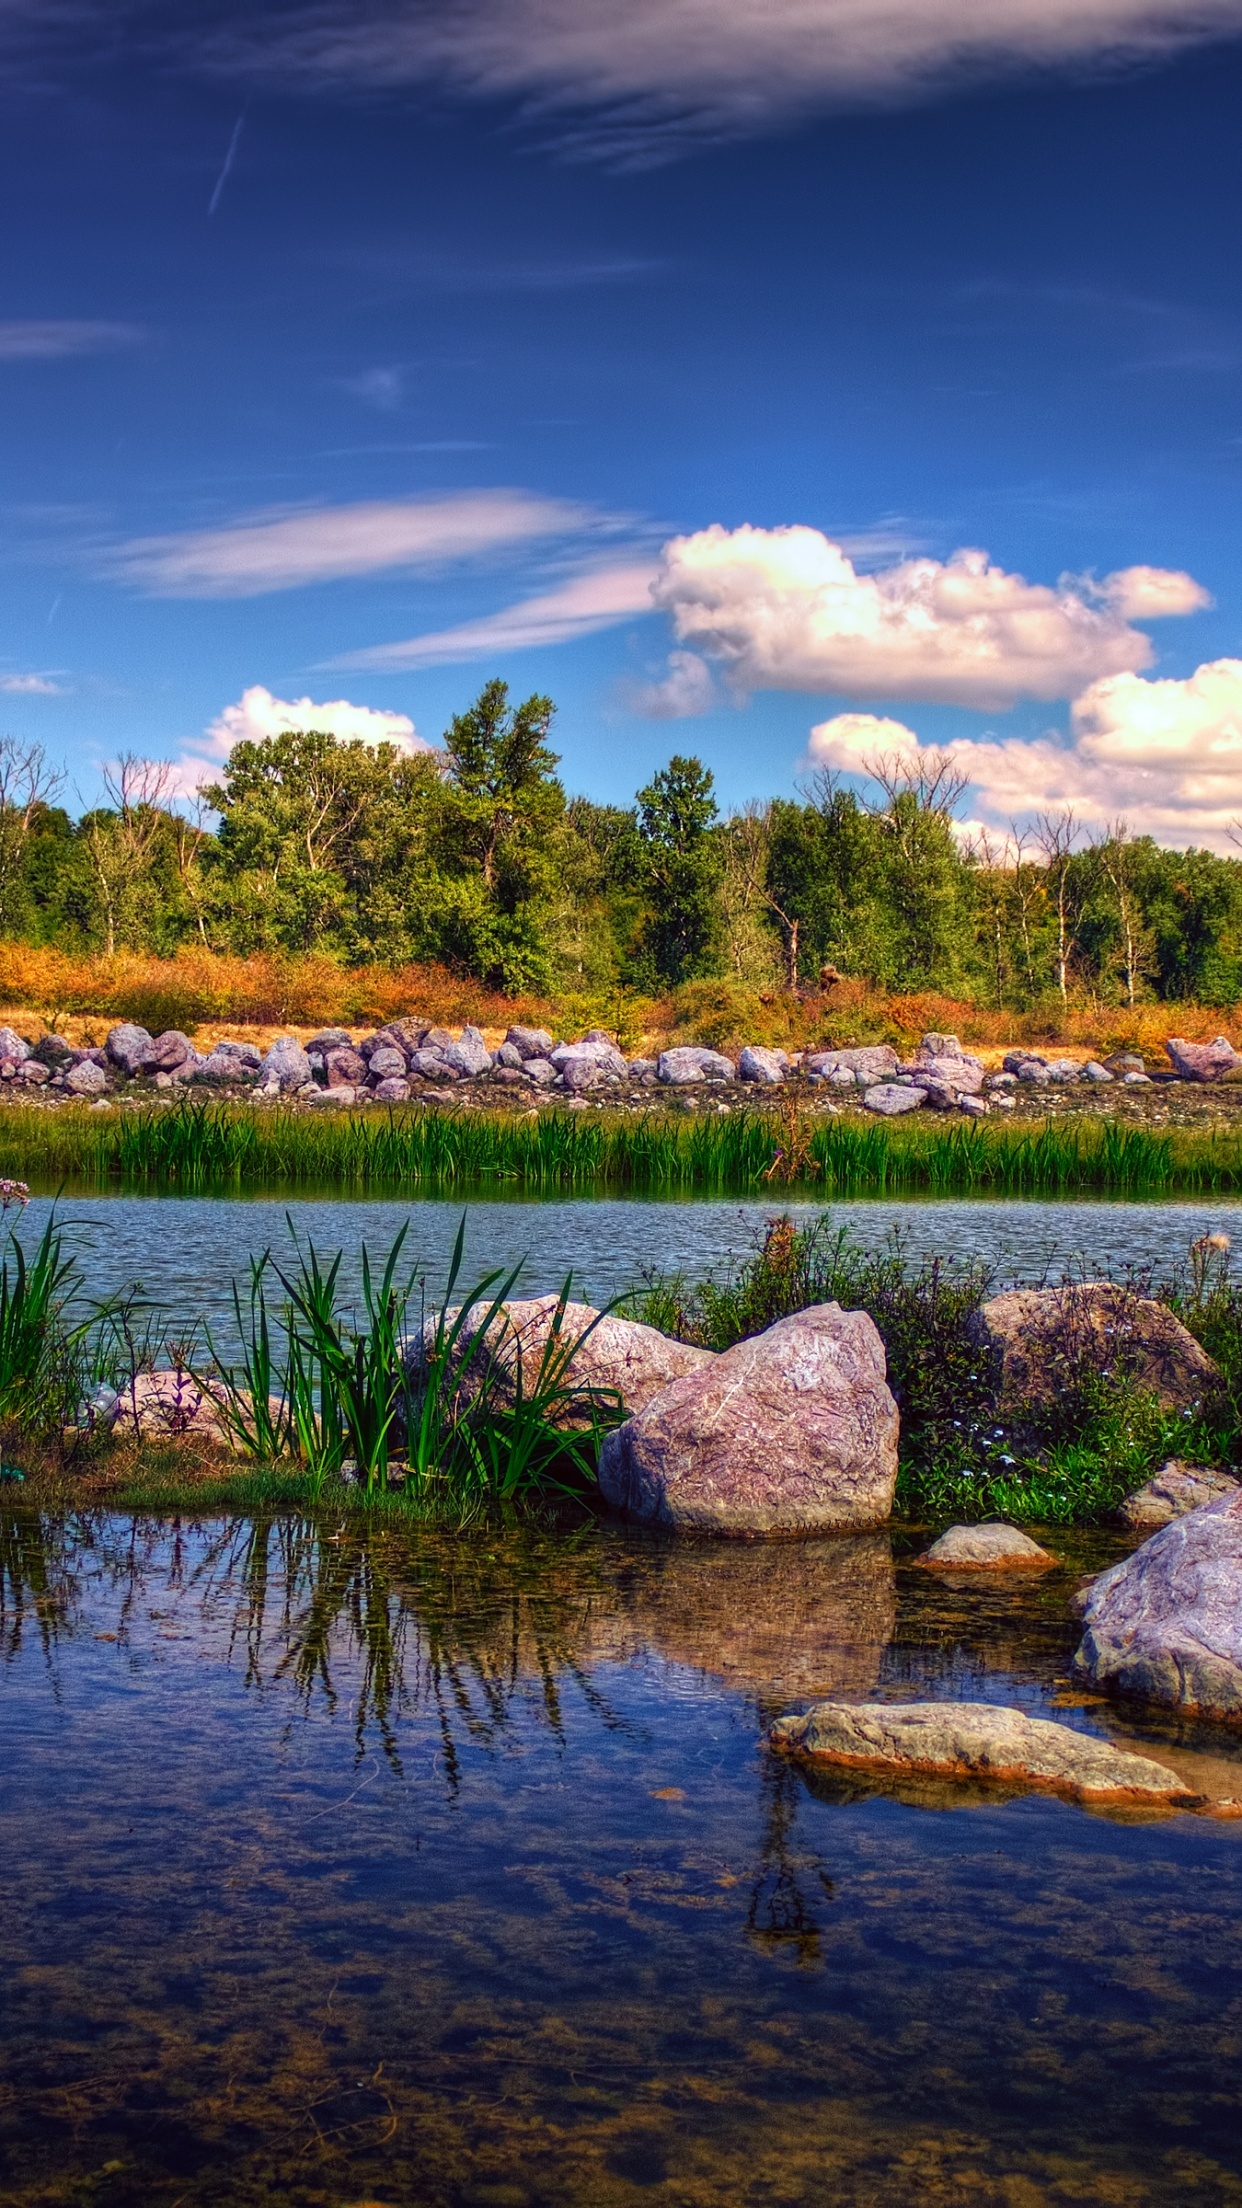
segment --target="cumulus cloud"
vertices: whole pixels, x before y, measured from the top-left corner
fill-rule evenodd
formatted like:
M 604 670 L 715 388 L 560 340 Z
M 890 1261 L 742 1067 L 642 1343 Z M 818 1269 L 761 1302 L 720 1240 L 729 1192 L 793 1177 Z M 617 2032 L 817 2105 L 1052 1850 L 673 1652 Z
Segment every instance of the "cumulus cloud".
M 699 716 L 711 710 L 720 701 L 711 667 L 698 654 L 687 651 L 673 651 L 668 656 L 668 673 L 658 682 L 628 685 L 624 695 L 632 710 L 652 719 L 679 719 Z
M 1100 588 L 1100 593 L 1119 615 L 1128 620 L 1183 616 L 1210 607 L 1213 602 L 1209 593 L 1185 571 L 1169 571 L 1138 565 L 1111 575 Z
M 318 702 L 306 696 L 296 700 L 282 699 L 258 683 L 247 688 L 238 701 L 228 706 L 206 727 L 202 740 L 175 763 L 173 787 L 177 795 L 192 796 L 201 784 L 216 775 L 238 741 L 260 741 L 291 730 L 325 731 L 343 741 L 359 740 L 373 747 L 386 743 L 407 754 L 434 749 L 417 733 L 412 719 L 401 713 L 357 705 L 346 699 Z
M 146 334 L 140 327 L 121 322 L 78 320 L 11 320 L 0 320 L 0 363 L 18 363 L 65 358 L 123 349 L 141 342 Z
M 245 597 L 393 570 L 433 570 L 470 557 L 578 532 L 601 521 L 583 506 L 515 489 L 496 489 L 256 514 L 224 527 L 135 539 L 112 550 L 105 563 L 108 572 L 157 596 L 200 598 Z
M 1071 709 L 1071 739 L 967 738 L 950 746 L 956 765 L 967 774 L 979 821 L 992 831 L 1044 811 L 1072 808 L 1088 831 L 1122 815 L 1136 833 L 1148 833 L 1168 845 L 1230 849 L 1229 828 L 1242 814 L 1242 659 L 1224 659 L 1202 665 L 1188 678 L 1147 679 L 1131 673 L 1102 678 L 1087 689 Z M 810 733 L 809 763 L 849 773 L 865 773 L 877 756 L 904 756 L 915 762 L 933 749 L 902 723 L 863 714 L 842 714 L 819 725 Z
M 436 81 L 471 96 L 515 97 L 544 119 L 555 109 L 578 111 L 557 133 L 572 151 L 639 163 L 665 156 L 682 145 L 757 131 L 822 109 L 924 97 L 940 88 L 1000 73 L 1148 57 L 1242 30 L 1242 0 L 970 0 L 782 0 L 625 0 L 416 0 L 379 0 L 362 10 L 338 0 L 318 0 L 242 29 L 234 22 L 194 51 L 216 69 L 316 91 L 350 85 L 392 90 Z
M 1149 637 L 1129 624 L 1124 605 L 1143 604 L 1150 614 L 1162 592 L 1161 613 L 1189 611 L 1207 599 L 1190 577 L 1151 569 L 1129 569 L 1090 588 L 1034 584 L 993 564 L 985 552 L 960 549 L 945 564 L 930 558 L 908 558 L 875 573 L 861 575 L 841 546 L 809 526 L 728 529 L 715 525 L 666 544 L 652 597 L 670 615 L 678 641 L 719 663 L 737 690 L 774 688 L 953 703 L 989 710 L 1006 708 L 1022 697 L 1050 699 L 1072 696 L 1102 676 L 1142 669 L 1154 655 Z
M 435 664 L 452 664 L 504 652 L 565 643 L 615 625 L 628 618 L 653 611 L 651 589 L 655 568 L 648 561 L 624 563 L 587 572 L 545 594 L 528 598 L 498 612 L 452 628 L 346 654 L 327 664 L 340 668 L 398 671 Z
M 62 686 L 47 676 L 35 673 L 0 674 L 0 693 L 12 696 L 58 696 L 64 694 Z

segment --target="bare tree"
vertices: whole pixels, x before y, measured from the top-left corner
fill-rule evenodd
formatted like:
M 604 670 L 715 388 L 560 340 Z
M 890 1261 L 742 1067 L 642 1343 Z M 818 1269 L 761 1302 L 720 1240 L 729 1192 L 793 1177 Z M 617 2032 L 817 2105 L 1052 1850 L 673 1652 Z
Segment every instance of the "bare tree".
M 726 842 L 728 858 L 727 875 L 735 875 L 744 911 L 759 905 L 771 914 L 781 929 L 785 986 L 794 991 L 798 986 L 800 922 L 776 896 L 768 874 L 771 849 L 771 805 L 752 799 L 729 821 Z
M 43 747 L 36 743 L 23 744 L 11 736 L 0 736 L 0 933 L 7 933 L 15 923 L 19 903 L 18 888 L 23 862 L 37 809 L 50 803 L 63 785 L 63 774 L 48 765 Z
M 892 814 L 901 795 L 913 795 L 920 811 L 940 814 L 946 821 L 952 817 L 954 807 L 969 786 L 969 774 L 957 766 L 956 755 L 950 750 L 931 749 L 916 755 L 898 752 L 874 754 L 863 761 L 865 771 L 880 787 L 884 795 L 884 810 Z
M 1141 916 L 1131 881 L 1128 854 L 1131 844 L 1130 832 L 1124 818 L 1106 824 L 1102 836 L 1092 845 L 1097 862 L 1113 893 L 1118 918 L 1122 972 L 1128 1005 L 1132 1008 L 1136 1001 L 1138 985 L 1143 975 L 1145 946 Z
M 1043 858 L 1057 924 L 1056 968 L 1058 986 L 1063 1004 L 1068 1000 L 1068 970 L 1074 947 L 1073 929 L 1076 916 L 1072 911 L 1070 889 L 1070 867 L 1075 839 L 1079 831 L 1074 811 L 1067 807 L 1058 814 L 1039 814 L 1034 835 Z

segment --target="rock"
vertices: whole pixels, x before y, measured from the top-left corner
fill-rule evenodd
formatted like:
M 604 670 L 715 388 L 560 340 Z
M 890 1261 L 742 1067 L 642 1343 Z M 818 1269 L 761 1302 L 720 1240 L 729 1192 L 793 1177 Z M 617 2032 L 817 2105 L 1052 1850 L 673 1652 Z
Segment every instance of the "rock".
M 1209 1044 L 1197 1043 L 1175 1038 L 1168 1038 L 1165 1048 L 1175 1070 L 1182 1078 L 1199 1082 L 1212 1082 L 1242 1066 L 1242 1058 L 1222 1034 Z
M 1089 1590 L 1084 1616 L 1084 1637 L 1074 1660 L 1076 1671 L 1096 1687 L 1212 1717 L 1242 1718 L 1242 1492 L 1238 1491 L 1171 1521 L 1122 1562 L 1099 1575 Z
M 865 1108 L 883 1116 L 896 1116 L 922 1107 L 927 1099 L 927 1092 L 921 1087 L 900 1085 L 896 1083 L 881 1083 L 863 1092 L 862 1101 Z
M 457 1041 L 451 1041 L 441 1047 L 440 1054 L 446 1068 L 461 1078 L 471 1078 L 491 1069 L 491 1054 L 479 1030 L 471 1025 L 466 1025 Z
M 983 1086 L 985 1092 L 989 1094 L 1008 1093 L 1016 1086 L 1017 1075 L 1011 1072 L 986 1074 Z
M 1089 1282 L 1056 1288 L 1009 1290 L 983 1304 L 967 1323 L 972 1341 L 995 1365 L 998 1410 L 1006 1416 L 1051 1408 L 1086 1370 L 1122 1380 L 1154 1393 L 1165 1409 L 1193 1409 L 1217 1393 L 1221 1381 L 1217 1367 L 1167 1306 L 1109 1282 Z
M 600 1486 L 608 1502 L 645 1523 L 741 1537 L 808 1533 L 881 1524 L 889 1516 L 896 1474 L 898 1415 L 886 1382 L 883 1344 L 868 1314 L 829 1304 L 809 1308 L 730 1348 L 666 1388 L 606 1441 L 600 1456 Z
M 30 1085 L 41 1086 L 47 1083 L 50 1077 L 48 1067 L 32 1054 L 17 1065 L 14 1078 L 18 1081 Z
M 962 1058 L 963 1054 L 959 1038 L 953 1034 L 933 1032 L 924 1033 L 919 1048 L 919 1057 L 941 1058 L 945 1057 Z
M 1152 1085 L 1151 1077 L 1145 1073 L 1135 1072 L 1128 1072 L 1122 1076 L 1122 1085 L 1131 1087 L 1142 1085 Z
M 1145 1072 L 1145 1065 L 1142 1056 L 1134 1052 L 1117 1052 L 1108 1057 L 1103 1063 L 1106 1070 L 1116 1076 L 1122 1076 L 1128 1072 Z
M 1023 1067 L 1029 1065 L 1046 1065 L 1046 1061 L 1041 1054 L 1021 1048 L 1006 1052 L 1002 1062 L 1003 1070 L 1020 1077 Z
M 736 1069 L 732 1061 L 720 1053 L 696 1046 L 680 1046 L 660 1053 L 657 1063 L 657 1078 L 662 1084 L 679 1085 L 709 1081 L 727 1081 L 736 1078 Z
M 1052 1081 L 1059 1083 L 1075 1083 L 1082 1078 L 1083 1069 L 1078 1061 L 1062 1057 L 1048 1061 L 1047 1070 Z
M 628 1070 L 625 1059 L 610 1038 L 598 1031 L 594 1031 L 576 1044 L 557 1044 L 549 1054 L 550 1061 L 568 1088 L 579 1090 L 592 1087 L 603 1077 L 624 1078 Z
M 9 1061 L 15 1065 L 23 1062 L 30 1056 L 30 1046 L 9 1027 L 0 1027 L 0 1060 Z M 145 1034 L 141 1029 L 133 1032 Z
M 1052 1085 L 1053 1076 L 1047 1063 L 1041 1060 L 1025 1060 L 1017 1068 L 1017 1077 L 1019 1082 L 1031 1086 L 1042 1087 Z
M 870 1081 L 882 1082 L 898 1069 L 897 1052 L 887 1045 L 874 1045 L 822 1051 L 810 1055 L 804 1062 L 806 1072 L 825 1078 L 841 1069 L 853 1075 L 864 1073 Z
M 548 1059 L 541 1058 L 525 1060 L 523 1069 L 526 1079 L 539 1088 L 550 1088 L 557 1081 L 557 1071 Z
M 407 1054 L 422 1046 L 430 1031 L 424 1022 L 409 1016 L 401 1016 L 388 1022 L 378 1032 L 377 1039 L 393 1044 Z
M 912 1071 L 917 1082 L 944 1088 L 955 1098 L 961 1094 L 978 1094 L 983 1087 L 984 1070 L 981 1060 L 964 1055 L 958 1047 L 954 1052 L 934 1053 L 927 1048 L 928 1041 L 940 1039 L 925 1037 L 917 1055 Z M 956 1038 L 949 1037 L 949 1041 L 956 1043 Z
M 425 1045 L 410 1054 L 408 1065 L 410 1074 L 437 1081 L 455 1080 L 460 1077 L 456 1068 L 448 1064 L 439 1047 Z
M 68 1065 L 74 1057 L 73 1048 L 66 1039 L 52 1032 L 42 1036 L 33 1047 L 31 1055 L 51 1071 L 58 1070 Z
M 217 1045 L 208 1056 L 189 1071 L 187 1078 L 197 1084 L 230 1084 L 242 1081 L 252 1081 L 257 1078 L 258 1067 L 249 1061 Z
M 254 1043 L 246 1040 L 221 1039 L 214 1044 L 211 1056 L 230 1058 L 257 1073 L 263 1063 L 263 1054 Z
M 980 1524 L 952 1526 L 915 1560 L 920 1566 L 957 1571 L 996 1571 L 1044 1569 L 1059 1561 L 1017 1528 L 1006 1524 Z
M 390 1078 L 405 1079 L 407 1067 L 406 1054 L 391 1044 L 383 1044 L 372 1050 L 368 1060 L 349 1077 L 356 1086 L 367 1074 L 374 1082 Z M 331 1083 L 333 1064 L 341 1059 L 344 1053 L 333 1053 L 328 1062 L 329 1079 Z M 350 1060 L 354 1059 L 355 1054 L 349 1053 Z
M 134 1023 L 122 1023 L 112 1028 L 107 1035 L 105 1045 L 106 1054 L 113 1064 L 126 1075 L 132 1077 L 141 1071 L 145 1052 L 151 1047 L 153 1039 L 145 1028 Z
M 980 1096 L 967 1094 L 961 1096 L 958 1100 L 958 1107 L 960 1111 L 969 1116 L 978 1117 L 986 1116 L 989 1108 L 987 1102 Z
M 312 1069 L 306 1053 L 295 1037 L 285 1036 L 274 1041 L 261 1063 L 261 1078 L 264 1086 L 286 1094 L 304 1087 L 312 1080 Z
M 617 1396 L 626 1415 L 638 1413 L 672 1383 L 716 1361 L 714 1353 L 676 1340 L 647 1325 L 612 1314 L 602 1316 L 589 1304 L 567 1303 L 559 1342 L 580 1344 L 564 1371 L 565 1385 L 600 1392 L 602 1408 L 614 1409 Z M 534 1387 L 551 1335 L 559 1297 L 546 1296 L 508 1301 L 492 1321 L 485 1338 L 482 1332 L 489 1306 L 481 1303 L 469 1311 L 458 1341 L 455 1360 L 461 1370 L 466 1398 L 476 1393 L 492 1360 L 509 1376 L 521 1371 L 526 1389 Z M 417 1376 L 436 1322 L 429 1320 L 421 1343 L 416 1339 L 407 1352 L 407 1366 Z M 566 1423 L 585 1426 L 589 1421 L 585 1406 Z
M 349 1032 L 339 1028 L 326 1028 L 319 1031 L 307 1041 L 304 1047 L 309 1055 L 317 1051 L 326 1058 L 327 1052 L 339 1048 L 354 1048 Z
M 515 1025 L 509 1028 L 504 1039 L 505 1045 L 513 1049 L 522 1061 L 548 1058 L 556 1047 L 555 1038 L 547 1031 Z
M 782 1051 L 756 1046 L 746 1046 L 741 1052 L 737 1068 L 739 1078 L 745 1081 L 774 1086 L 784 1081 L 788 1067 L 788 1056 Z
M 657 1061 L 642 1057 L 637 1057 L 628 1062 L 627 1077 L 632 1081 L 645 1085 L 653 1083 L 657 1076 Z
M 994 1704 L 941 1701 L 904 1704 L 822 1702 L 804 1714 L 779 1718 L 769 1736 L 774 1748 L 824 1764 L 874 1771 L 893 1778 L 926 1776 L 1024 1785 L 1089 1802 L 1187 1803 L 1197 1799 L 1173 1770 L 1064 1725 Z
M 524 1062 L 522 1055 L 514 1045 L 505 1040 L 493 1055 L 493 1066 L 498 1069 L 520 1072 Z
M 76 1095 L 94 1098 L 107 1089 L 107 1075 L 94 1060 L 84 1059 L 74 1065 L 65 1076 L 65 1088 Z
M 187 1036 L 182 1031 L 166 1030 L 147 1044 L 138 1061 L 139 1070 L 147 1076 L 161 1072 L 174 1073 L 184 1066 L 198 1063 L 198 1054 Z
M 582 1092 L 599 1086 L 610 1079 L 614 1081 L 619 1078 L 615 1070 L 610 1070 L 606 1062 L 593 1052 L 569 1051 L 561 1059 L 559 1065 L 559 1078 L 563 1086 L 571 1092 Z
M 1107 1084 L 1112 1082 L 1115 1077 L 1103 1063 L 1089 1059 L 1081 1068 L 1083 1077 L 1088 1081 L 1095 1084 Z
M 220 1413 L 220 1398 L 181 1367 L 151 1372 L 140 1372 L 106 1404 L 98 1398 L 98 1422 L 115 1432 L 144 1440 L 178 1438 L 189 1434 L 227 1447 L 227 1429 Z
M 369 1072 L 379 1080 L 392 1070 L 404 1079 L 406 1068 L 405 1054 L 394 1048 L 386 1048 L 372 1054 L 369 1064 L 362 1054 L 349 1045 L 331 1047 L 325 1054 L 324 1067 L 329 1088 L 345 1087 L 356 1088 L 365 1084 Z
M 1238 1479 L 1218 1469 L 1188 1464 L 1178 1459 L 1169 1459 L 1146 1484 L 1124 1498 L 1116 1513 L 1119 1522 L 1135 1530 L 1154 1530 L 1208 1503 L 1238 1492 Z
M 394 1103 L 407 1100 L 411 1092 L 410 1081 L 404 1077 L 385 1076 L 376 1083 L 372 1092 L 378 1101 Z
M 306 1102 L 312 1107 L 341 1107 L 354 1104 L 358 1092 L 353 1085 L 339 1083 L 332 1086 L 321 1088 L 314 1084 L 306 1093 Z

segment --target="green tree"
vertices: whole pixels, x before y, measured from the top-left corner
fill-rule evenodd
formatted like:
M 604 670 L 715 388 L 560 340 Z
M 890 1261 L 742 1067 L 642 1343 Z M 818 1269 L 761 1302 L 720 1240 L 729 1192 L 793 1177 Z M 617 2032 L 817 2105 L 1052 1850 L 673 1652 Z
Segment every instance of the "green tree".
M 549 910 L 556 891 L 558 846 L 565 814 L 565 794 L 555 772 L 559 759 L 546 742 L 555 710 L 551 700 L 538 694 L 511 708 L 507 684 L 496 679 L 486 685 L 470 710 L 454 719 L 444 737 L 446 764 L 437 813 L 435 849 L 439 878 L 431 923 L 439 935 L 439 954 L 509 992 L 550 986 Z
M 716 895 L 723 868 L 723 853 L 715 829 L 718 818 L 712 774 L 697 758 L 677 755 L 638 793 L 631 863 L 649 906 L 640 934 L 637 962 L 663 984 L 672 985 L 712 973 L 719 929 Z

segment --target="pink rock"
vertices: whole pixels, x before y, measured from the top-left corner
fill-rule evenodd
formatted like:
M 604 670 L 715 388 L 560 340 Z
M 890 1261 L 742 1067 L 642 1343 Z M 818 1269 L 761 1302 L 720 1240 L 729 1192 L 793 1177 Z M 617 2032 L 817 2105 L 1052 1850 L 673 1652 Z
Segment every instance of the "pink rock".
M 1219 1036 L 1208 1045 L 1170 1037 L 1164 1046 L 1176 1072 L 1184 1078 L 1204 1082 L 1213 1082 L 1242 1065 L 1242 1058 L 1224 1036 Z

